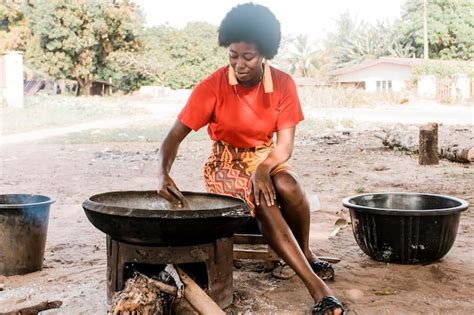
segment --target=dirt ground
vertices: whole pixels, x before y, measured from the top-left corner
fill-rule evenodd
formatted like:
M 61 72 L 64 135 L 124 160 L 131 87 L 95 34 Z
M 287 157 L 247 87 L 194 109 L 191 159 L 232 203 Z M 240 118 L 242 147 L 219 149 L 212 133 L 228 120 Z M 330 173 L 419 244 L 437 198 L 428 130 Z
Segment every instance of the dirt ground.
M 470 314 L 474 308 L 474 263 L 474 215 L 472 209 L 462 213 L 456 241 L 447 255 L 439 261 L 426 265 L 402 265 L 382 263 L 372 260 L 361 251 L 355 241 L 350 227 L 343 228 L 334 239 L 328 237 L 339 214 L 349 218 L 348 211 L 343 209 L 340 199 L 362 192 L 410 191 L 446 194 L 464 199 L 474 205 L 474 166 L 441 160 L 437 166 L 419 166 L 416 156 L 384 148 L 374 134 L 380 127 L 372 125 L 351 130 L 343 135 L 340 131 L 316 132 L 299 135 L 291 162 L 296 168 L 302 184 L 311 198 L 318 196 L 322 209 L 311 213 L 311 246 L 318 255 L 339 257 L 342 261 L 335 265 L 336 280 L 328 285 L 345 304 L 349 314 Z M 86 198 L 100 192 L 120 190 L 155 190 L 158 142 L 142 143 L 62 144 L 21 143 L 2 146 L 0 154 L 1 164 L 0 193 L 37 193 L 51 196 L 57 199 L 51 210 L 43 271 L 21 276 L 0 277 L 0 283 L 4 283 L 4 290 L 0 292 L 0 313 L 48 300 L 60 300 L 64 302 L 60 309 L 48 311 L 43 314 L 105 314 L 108 308 L 106 304 L 106 258 L 105 235 L 91 225 L 85 215 L 81 205 Z M 276 280 L 270 273 L 244 266 L 234 272 L 234 304 L 227 310 L 227 314 L 308 314 L 313 303 L 301 281 L 296 276 L 289 280 Z M 208 140 L 185 140 L 173 168 L 173 175 L 181 190 L 204 191 L 201 168 L 211 148 Z M 474 134 L 471 126 L 444 126 L 440 138 L 474 144 Z M 408 130 L 414 127 L 399 125 L 398 130 Z

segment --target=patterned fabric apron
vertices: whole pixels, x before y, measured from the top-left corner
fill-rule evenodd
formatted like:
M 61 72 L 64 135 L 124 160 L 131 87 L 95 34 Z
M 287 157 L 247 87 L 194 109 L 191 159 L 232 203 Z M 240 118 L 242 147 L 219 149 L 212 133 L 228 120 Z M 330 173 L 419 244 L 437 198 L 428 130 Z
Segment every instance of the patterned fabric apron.
M 273 141 L 251 148 L 237 148 L 221 141 L 213 142 L 212 151 L 204 167 L 204 176 L 207 192 L 229 195 L 240 198 L 246 201 L 250 209 L 251 215 L 254 216 L 255 205 L 251 187 L 251 177 L 259 163 L 263 161 L 274 148 Z M 293 168 L 287 163 L 283 163 L 274 168 L 270 174 L 272 176 L 283 170 L 293 171 Z

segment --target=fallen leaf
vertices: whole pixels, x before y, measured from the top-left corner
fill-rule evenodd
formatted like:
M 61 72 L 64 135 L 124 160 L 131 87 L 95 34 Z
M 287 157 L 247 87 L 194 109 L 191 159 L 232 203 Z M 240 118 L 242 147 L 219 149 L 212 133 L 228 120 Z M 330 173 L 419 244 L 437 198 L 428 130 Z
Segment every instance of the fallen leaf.
M 392 295 L 397 294 L 397 291 L 390 288 L 388 288 L 384 289 L 376 290 L 378 289 L 372 289 L 373 293 L 376 295 Z

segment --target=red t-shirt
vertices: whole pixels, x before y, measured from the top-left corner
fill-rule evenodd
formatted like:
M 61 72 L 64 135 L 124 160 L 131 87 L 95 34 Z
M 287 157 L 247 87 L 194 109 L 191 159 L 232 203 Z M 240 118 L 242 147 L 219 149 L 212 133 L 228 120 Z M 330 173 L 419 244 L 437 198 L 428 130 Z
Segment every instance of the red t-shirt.
M 211 139 L 215 141 L 223 141 L 235 147 L 244 148 L 253 147 L 267 142 L 272 138 L 275 131 L 296 126 L 304 118 L 294 82 L 289 75 L 270 66 L 273 86 L 273 92 L 266 94 L 262 83 L 250 88 L 246 88 L 240 85 L 230 85 L 228 77 L 230 69 L 226 66 L 219 69 L 198 84 L 193 91 L 185 106 L 180 113 L 178 117 L 181 122 L 195 131 L 208 124 L 208 132 Z

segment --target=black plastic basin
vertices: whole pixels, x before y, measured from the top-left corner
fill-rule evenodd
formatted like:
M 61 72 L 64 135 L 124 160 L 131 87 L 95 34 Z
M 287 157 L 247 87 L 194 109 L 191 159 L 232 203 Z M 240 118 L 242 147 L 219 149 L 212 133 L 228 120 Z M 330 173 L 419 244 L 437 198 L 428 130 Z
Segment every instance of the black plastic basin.
M 451 248 L 456 238 L 461 212 L 467 209 L 469 205 L 466 201 L 448 196 L 423 193 L 377 193 L 353 196 L 343 199 L 343 205 L 350 210 L 353 233 L 357 243 L 364 253 L 378 261 L 408 264 L 419 264 L 433 262 L 443 257 Z
M 250 218 L 248 206 L 243 200 L 228 196 L 206 193 L 182 192 L 190 205 L 191 210 L 176 209 L 167 201 L 158 195 L 156 191 L 120 191 L 118 192 L 109 192 L 95 195 L 84 201 L 83 207 L 89 220 L 96 228 L 109 235 L 115 240 L 140 245 L 181 246 L 202 244 L 214 241 L 219 238 L 230 236 Z

